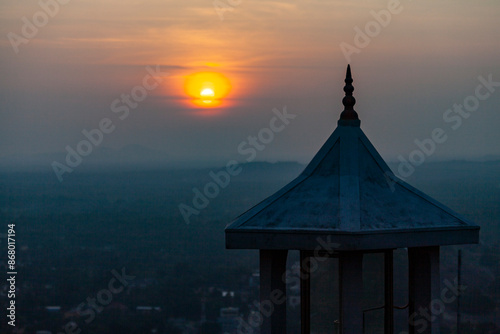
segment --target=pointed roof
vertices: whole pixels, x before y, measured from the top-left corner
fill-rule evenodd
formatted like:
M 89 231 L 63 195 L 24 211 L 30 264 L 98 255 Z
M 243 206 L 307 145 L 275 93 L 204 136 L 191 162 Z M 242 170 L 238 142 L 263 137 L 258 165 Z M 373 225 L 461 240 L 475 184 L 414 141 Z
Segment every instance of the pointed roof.
M 337 128 L 302 173 L 294 180 L 274 194 L 244 213 L 226 228 L 226 248 L 261 249 L 316 249 L 318 236 L 323 236 L 340 245 L 339 250 L 361 250 L 474 243 L 478 242 L 479 228 L 440 203 L 421 192 L 395 176 L 361 129 L 357 113 L 353 108 L 355 104 L 350 66 L 348 65 L 344 90 L 346 95 L 343 99 L 344 110 L 341 114 Z

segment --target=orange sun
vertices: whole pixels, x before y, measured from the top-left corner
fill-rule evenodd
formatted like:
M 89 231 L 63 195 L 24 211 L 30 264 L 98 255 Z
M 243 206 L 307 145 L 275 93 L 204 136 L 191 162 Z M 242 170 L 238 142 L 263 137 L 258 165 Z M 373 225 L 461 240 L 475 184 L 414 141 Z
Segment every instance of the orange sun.
M 222 103 L 222 99 L 227 96 L 231 89 L 230 81 L 222 74 L 214 72 L 200 72 L 189 75 L 186 79 L 184 87 L 186 94 L 190 96 L 194 104 L 201 107 L 207 107 L 207 108 L 220 106 Z

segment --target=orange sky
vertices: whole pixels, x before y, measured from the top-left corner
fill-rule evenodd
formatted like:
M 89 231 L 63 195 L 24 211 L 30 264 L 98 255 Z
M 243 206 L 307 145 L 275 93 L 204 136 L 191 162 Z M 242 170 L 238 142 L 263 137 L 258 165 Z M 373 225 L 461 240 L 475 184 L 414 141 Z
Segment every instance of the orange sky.
M 58 7 L 50 18 L 26 44 L 20 44 L 16 53 L 9 39 L 10 32 L 22 36 L 23 16 L 33 22 L 33 15 L 42 10 L 38 2 L 5 1 L 0 4 L 1 96 L 4 105 L 0 112 L 0 157 L 15 154 L 30 154 L 59 151 L 78 140 L 82 128 L 91 126 L 109 112 L 111 102 L 143 79 L 146 66 L 160 65 L 168 74 L 158 89 L 153 90 L 132 118 L 123 123 L 104 145 L 115 148 L 136 144 L 170 152 L 174 160 L 216 156 L 222 161 L 233 156 L 238 142 L 267 123 L 272 109 L 286 106 L 300 116 L 262 155 L 261 159 L 308 159 L 331 132 L 341 110 L 342 80 L 347 60 L 339 46 L 343 43 L 355 45 L 355 26 L 363 29 L 374 17 L 371 11 L 380 12 L 389 8 L 389 1 L 242 1 L 220 17 L 212 1 L 131 1 L 93 1 L 73 0 Z M 424 137 L 441 124 L 444 111 L 474 91 L 478 76 L 491 74 L 500 81 L 500 45 L 499 32 L 500 2 L 493 0 L 486 1 L 450 0 L 416 1 L 402 0 L 387 26 L 372 38 L 369 44 L 351 57 L 358 109 L 365 130 L 381 148 L 381 153 L 389 158 L 412 149 L 414 139 Z M 480 111 L 465 124 L 436 156 L 449 157 L 500 154 L 500 148 L 491 141 L 498 141 L 500 91 L 482 104 Z M 185 102 L 188 98 L 182 88 L 187 75 L 200 71 L 217 71 L 229 78 L 233 87 L 226 100 L 232 102 L 211 117 Z

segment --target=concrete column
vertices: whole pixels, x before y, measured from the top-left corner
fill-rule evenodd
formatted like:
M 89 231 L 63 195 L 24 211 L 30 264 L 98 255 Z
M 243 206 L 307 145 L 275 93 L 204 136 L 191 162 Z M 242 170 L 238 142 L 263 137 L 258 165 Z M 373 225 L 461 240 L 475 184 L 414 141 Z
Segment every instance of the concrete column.
M 310 278 L 309 266 L 308 266 L 310 259 L 313 255 L 311 251 L 306 251 L 300 250 L 300 294 L 301 316 L 301 334 L 310 334 L 310 315 L 311 311 L 310 309 L 311 305 L 310 288 Z
M 260 312 L 262 317 L 261 334 L 286 334 L 286 284 L 283 278 L 286 271 L 287 250 L 260 250 Z
M 441 309 L 442 303 L 440 296 L 440 292 L 439 249 L 438 245 L 433 247 L 422 247 L 408 248 L 409 266 L 409 334 L 440 334 L 440 314 L 444 311 Z
M 388 250 L 384 252 L 384 266 L 385 270 L 384 285 L 385 302 L 384 319 L 384 334 L 394 334 L 394 297 L 393 284 L 394 280 L 393 267 L 393 250 Z
M 362 303 L 363 291 L 362 268 L 362 264 L 363 254 L 358 252 L 342 252 L 339 257 L 340 277 L 340 308 L 341 334 L 361 334 L 363 329 L 363 316 Z

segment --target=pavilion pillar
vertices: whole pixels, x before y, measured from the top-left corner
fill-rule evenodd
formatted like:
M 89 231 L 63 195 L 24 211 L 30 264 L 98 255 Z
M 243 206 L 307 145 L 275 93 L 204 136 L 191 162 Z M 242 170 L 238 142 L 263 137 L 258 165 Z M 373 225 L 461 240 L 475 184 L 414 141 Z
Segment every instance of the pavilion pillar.
M 283 278 L 286 272 L 287 250 L 260 250 L 260 312 L 262 317 L 261 334 L 286 334 L 286 283 Z
M 439 246 L 421 247 L 408 248 L 409 268 L 409 334 L 440 334 L 440 318 L 439 314 L 443 311 L 439 309 L 439 304 L 432 301 L 440 301 L 440 284 L 439 261 Z
M 310 264 L 310 260 L 313 255 L 311 251 L 300 250 L 300 294 L 301 316 L 301 334 L 310 334 L 310 320 L 311 308 L 310 285 L 311 279 Z
M 340 275 L 339 279 L 340 283 L 340 310 L 341 334 L 359 334 L 363 332 L 363 318 L 362 301 L 363 291 L 362 264 L 363 254 L 359 252 L 341 252 L 339 258 L 339 263 Z
M 393 249 L 384 251 L 384 266 L 385 270 L 384 285 L 385 304 L 384 315 L 384 334 L 394 334 L 394 292 L 393 287 L 394 283 L 393 262 Z

